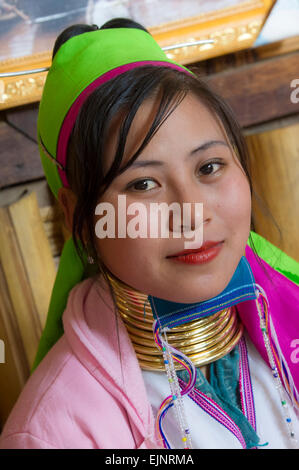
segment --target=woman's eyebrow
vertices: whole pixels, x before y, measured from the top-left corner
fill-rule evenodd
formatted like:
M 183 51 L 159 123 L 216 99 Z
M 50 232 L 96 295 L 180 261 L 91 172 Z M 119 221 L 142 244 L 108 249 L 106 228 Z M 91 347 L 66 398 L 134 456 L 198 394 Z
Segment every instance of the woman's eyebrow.
M 191 151 L 187 156 L 188 157 L 192 156 L 197 153 L 201 151 L 207 150 L 209 148 L 213 146 L 219 145 L 223 145 L 227 147 L 229 147 L 227 143 L 227 142 L 220 140 L 212 140 L 205 142 Z M 156 160 L 147 160 L 143 161 L 137 159 L 126 169 L 138 167 L 159 166 L 164 166 L 165 162 L 160 161 Z
M 198 147 L 191 151 L 189 155 L 191 156 L 199 151 L 202 151 L 207 149 L 215 145 L 223 145 L 227 147 L 229 147 L 228 143 L 224 141 L 220 140 L 211 140 L 202 144 Z

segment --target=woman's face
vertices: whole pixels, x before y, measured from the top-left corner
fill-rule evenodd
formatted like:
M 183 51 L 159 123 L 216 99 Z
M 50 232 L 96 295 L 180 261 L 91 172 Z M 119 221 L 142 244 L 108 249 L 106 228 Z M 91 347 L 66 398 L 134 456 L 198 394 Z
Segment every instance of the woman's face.
M 115 207 L 115 238 L 97 238 L 97 250 L 102 261 L 113 274 L 127 284 L 144 293 L 169 300 L 184 303 L 202 301 L 214 297 L 223 291 L 231 279 L 244 252 L 250 231 L 251 209 L 251 197 L 249 183 L 240 163 L 230 145 L 222 125 L 216 116 L 196 97 L 190 94 L 185 98 L 165 121 L 145 148 L 135 161 L 146 166 L 131 166 L 114 180 L 112 184 L 98 202 L 109 202 Z M 183 209 L 183 203 L 192 203 L 191 218 L 192 230 L 195 219 L 194 202 L 203 203 L 203 240 L 223 241 L 221 250 L 215 258 L 204 264 L 188 264 L 175 261 L 167 256 L 180 252 L 186 248 L 185 242 L 190 242 L 190 238 L 186 238 L 182 229 L 179 239 L 173 236 L 175 230 L 171 210 L 167 219 L 169 230 L 169 237 L 151 238 L 150 230 L 150 204 L 163 202 L 169 205 L 175 201 Z M 142 203 L 148 228 L 146 238 L 118 237 L 118 195 L 126 196 L 125 208 L 134 203 Z M 138 110 L 129 133 L 121 169 L 140 146 L 155 116 L 158 104 L 156 99 L 144 103 Z M 106 171 L 111 165 L 116 151 L 118 123 L 116 120 L 110 131 L 110 136 L 105 155 Z M 127 223 L 136 217 L 137 213 L 130 215 L 125 215 Z M 210 141 L 218 141 L 198 150 L 194 150 Z M 103 216 L 95 216 L 96 223 Z M 160 163 L 149 164 L 153 160 Z

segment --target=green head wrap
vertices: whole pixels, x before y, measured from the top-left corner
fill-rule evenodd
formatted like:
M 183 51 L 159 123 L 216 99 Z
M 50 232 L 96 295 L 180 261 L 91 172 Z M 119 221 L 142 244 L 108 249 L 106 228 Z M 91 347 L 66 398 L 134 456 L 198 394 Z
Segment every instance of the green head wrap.
M 131 69 L 146 65 L 171 67 L 186 73 L 192 73 L 185 67 L 169 59 L 151 35 L 143 30 L 131 28 L 114 28 L 88 32 L 72 37 L 61 46 L 55 56 L 47 76 L 39 109 L 37 128 L 39 150 L 44 171 L 51 190 L 57 199 L 60 187 L 69 187 L 65 171 L 68 140 L 80 108 L 90 93 L 107 81 Z M 51 297 L 46 324 L 41 337 L 36 357 L 32 369 L 34 370 L 49 350 L 63 333 L 62 314 L 66 306 L 69 292 L 74 286 L 84 278 L 84 267 L 75 249 L 72 237 L 65 242 L 60 260 L 57 274 Z

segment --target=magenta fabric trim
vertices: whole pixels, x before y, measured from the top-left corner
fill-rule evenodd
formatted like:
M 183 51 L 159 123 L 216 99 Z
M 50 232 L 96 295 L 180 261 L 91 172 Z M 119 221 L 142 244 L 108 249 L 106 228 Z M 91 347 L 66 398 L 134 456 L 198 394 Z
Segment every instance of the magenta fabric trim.
M 255 431 L 256 431 L 256 418 L 253 393 L 250 373 L 248 357 L 246 342 L 243 335 L 239 343 L 239 352 L 240 356 L 239 367 L 239 385 L 241 400 L 243 414 L 244 414 Z
M 200 391 L 195 387 L 188 395 L 193 401 L 209 415 L 216 420 L 231 432 L 238 439 L 241 444 L 243 449 L 246 449 L 246 444 L 240 429 L 225 411 L 213 400 Z M 179 383 L 182 388 L 186 384 L 179 378 Z
M 256 432 L 256 419 L 254 401 L 250 373 L 248 357 L 246 344 L 244 336 L 240 340 L 238 347 L 240 356 L 239 365 L 240 376 L 239 374 L 239 386 L 241 398 L 242 410 L 244 414 Z M 187 395 L 207 413 L 234 434 L 241 444 L 244 449 L 246 449 L 246 444 L 240 429 L 225 411 L 212 399 L 196 388 L 195 388 Z M 179 380 L 180 386 L 183 387 L 184 383 L 180 378 Z
M 273 268 L 261 258 L 259 263 L 256 258 L 252 249 L 247 244 L 246 249 L 246 257 L 252 269 L 256 283 L 263 287 L 267 295 L 269 303 L 268 314 L 268 321 L 271 318 L 274 328 L 279 339 L 279 344 L 277 344 L 272 336 L 273 332 L 270 326 L 270 341 L 278 347 L 285 360 L 284 369 L 288 368 L 288 380 L 291 384 L 292 396 L 295 401 L 298 413 L 299 408 L 298 403 L 299 391 L 299 369 L 298 364 L 292 361 L 292 340 L 298 336 L 299 326 L 298 306 L 299 302 L 299 286 L 294 283 L 285 276 Z M 252 342 L 264 360 L 270 367 L 258 316 L 256 304 L 256 300 L 250 300 L 238 304 L 238 314 L 249 335 Z M 260 264 L 262 264 L 268 273 L 267 277 Z
M 170 62 L 156 61 L 139 61 L 123 65 L 109 71 L 97 78 L 84 89 L 76 99 L 69 110 L 65 118 L 61 127 L 58 139 L 56 160 L 66 168 L 67 147 L 70 135 L 81 107 L 87 98 L 96 88 L 114 78 L 126 72 L 135 68 L 147 65 L 156 66 L 164 66 L 190 74 L 187 70 L 177 65 Z M 60 178 L 64 187 L 69 187 L 65 171 L 58 168 Z

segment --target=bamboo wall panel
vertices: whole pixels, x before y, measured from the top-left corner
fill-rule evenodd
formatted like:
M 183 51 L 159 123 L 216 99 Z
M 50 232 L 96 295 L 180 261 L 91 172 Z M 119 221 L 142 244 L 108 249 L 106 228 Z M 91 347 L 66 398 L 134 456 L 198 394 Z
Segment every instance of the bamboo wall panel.
M 258 203 L 258 199 L 254 197 L 252 207 L 255 215 L 254 219 L 256 231 L 285 252 L 299 262 L 299 146 L 299 123 L 293 125 L 253 135 L 246 137 L 251 157 L 251 170 L 254 182 L 254 188 L 257 193 L 265 202 L 278 225 L 282 233 L 282 239 L 274 222 L 270 219 L 266 209 Z
M 55 268 L 49 243 L 41 217 L 35 194 L 31 193 L 9 207 L 10 216 L 15 229 L 15 231 L 22 254 L 23 260 L 26 267 L 27 275 L 31 286 L 38 317 L 38 324 L 40 324 L 42 330 L 44 326 L 48 309 L 50 291 L 49 286 L 53 286 L 56 274 Z
M 40 326 L 37 322 L 37 314 L 31 289 L 29 287 L 29 282 L 21 251 L 18 245 L 18 241 L 12 224 L 10 219 L 8 210 L 0 208 L 0 221 L 2 229 L 0 233 L 0 249 L 1 263 L 5 277 L 8 291 L 18 323 L 22 335 L 22 339 L 29 363 L 33 362 L 37 347 L 40 330 Z
M 36 194 L 32 192 L 6 207 L 0 207 L 0 337 L 5 343 L 5 363 L 1 364 L 0 383 L 1 390 L 0 401 L 0 427 L 3 425 L 18 396 L 27 380 L 36 354 L 41 334 L 45 324 L 51 295 L 56 275 L 56 265 L 54 258 L 58 248 L 52 242 L 52 248 L 49 240 L 58 229 L 59 219 L 55 214 L 55 207 L 40 209 L 38 205 Z
M 0 337 L 4 342 L 5 354 L 4 363 L 1 363 L 0 384 L 1 393 L 0 402 L 0 432 L 10 412 L 26 382 L 30 372 L 22 337 L 9 295 L 8 289 L 4 273 L 0 263 Z

